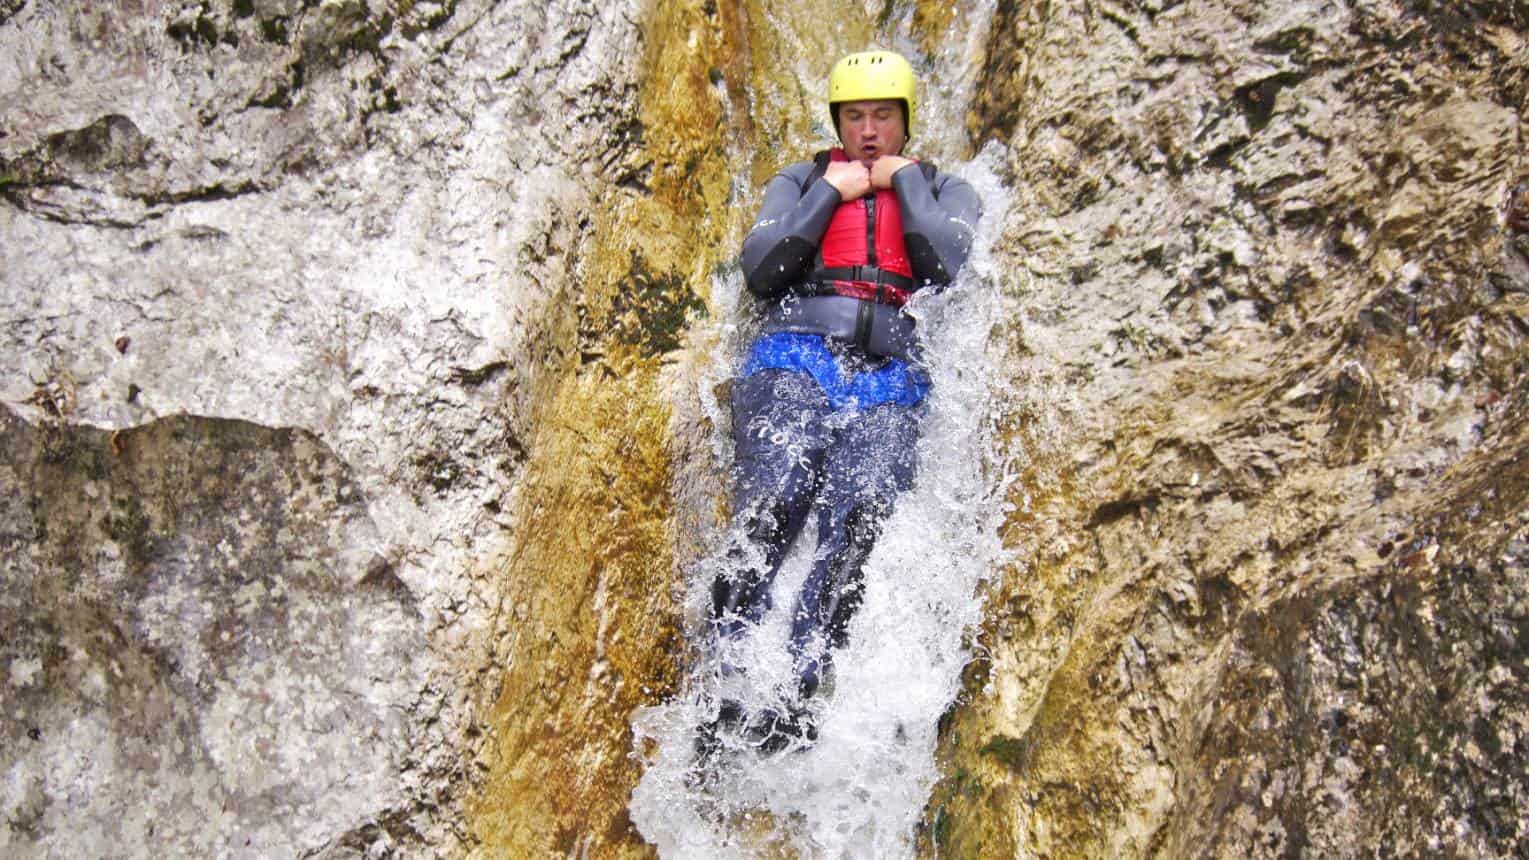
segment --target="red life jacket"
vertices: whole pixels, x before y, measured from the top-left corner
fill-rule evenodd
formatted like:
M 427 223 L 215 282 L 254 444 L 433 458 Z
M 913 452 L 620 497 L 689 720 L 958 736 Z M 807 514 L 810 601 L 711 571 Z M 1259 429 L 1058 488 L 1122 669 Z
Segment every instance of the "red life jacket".
M 896 193 L 891 189 L 877 189 L 873 195 L 850 201 L 841 202 L 829 224 L 820 245 L 821 268 L 813 274 L 813 280 L 821 285 L 831 285 L 833 293 L 900 306 L 907 301 L 913 289 L 912 271 L 904 241 L 902 220 Z M 828 152 L 830 161 L 844 162 L 849 161 L 841 147 Z

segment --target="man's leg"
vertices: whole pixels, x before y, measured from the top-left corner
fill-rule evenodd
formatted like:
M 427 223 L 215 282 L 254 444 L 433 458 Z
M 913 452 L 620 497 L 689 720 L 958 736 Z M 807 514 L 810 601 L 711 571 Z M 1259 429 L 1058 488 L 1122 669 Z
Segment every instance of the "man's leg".
M 801 530 L 817 487 L 819 470 L 828 436 L 821 419 L 828 413 L 828 400 L 810 375 L 773 369 L 761 371 L 733 383 L 732 402 L 736 455 L 733 542 L 726 554 L 726 566 L 713 583 L 713 621 L 720 636 L 733 637 L 748 624 L 756 623 L 769 607 L 769 589 L 787 549 Z
M 735 444 L 734 523 L 722 567 L 712 585 L 712 622 L 719 641 L 732 638 L 759 621 L 770 605 L 770 587 L 788 548 L 800 532 L 816 491 L 823 451 L 829 437 L 821 421 L 829 409 L 827 398 L 810 375 L 772 369 L 735 381 L 731 398 Z M 719 749 L 718 726 L 744 724 L 748 717 L 739 703 L 723 699 L 716 717 L 698 728 L 697 755 L 703 760 Z M 763 723 L 773 723 L 773 712 L 756 718 Z M 725 675 L 734 670 L 724 660 L 720 668 Z
M 806 699 L 816 691 L 831 650 L 845 644 L 848 624 L 859 606 L 863 595 L 862 568 L 898 495 L 912 486 L 916 467 L 916 445 L 923 408 L 883 404 L 858 414 L 836 433 L 823 461 L 823 484 L 814 510 L 818 516 L 819 544 L 814 565 L 800 595 L 793 620 L 792 649 L 797 662 L 801 695 Z

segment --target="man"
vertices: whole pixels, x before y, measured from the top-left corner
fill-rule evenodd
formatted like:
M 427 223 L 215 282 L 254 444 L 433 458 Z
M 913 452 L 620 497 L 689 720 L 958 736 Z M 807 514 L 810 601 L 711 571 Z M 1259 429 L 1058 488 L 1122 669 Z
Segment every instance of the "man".
M 723 702 L 718 723 L 746 724 L 746 735 L 768 753 L 816 735 L 804 702 L 815 694 L 863 594 L 861 570 L 893 502 L 913 481 L 919 420 L 931 382 L 920 366 L 914 320 L 901 309 L 916 290 L 947 286 L 965 261 L 980 212 L 979 198 L 967 183 L 903 156 L 915 118 L 915 83 L 911 66 L 895 52 L 873 51 L 849 55 L 835 65 L 829 80 L 829 109 L 842 146 L 781 170 L 767 185 L 759 218 L 744 241 L 741 260 L 748 288 L 763 300 L 765 319 L 732 391 L 737 476 L 734 491 L 735 531 L 745 542 L 729 549 L 730 564 L 713 586 L 713 627 L 720 640 L 732 639 L 760 619 L 769 605 L 769 589 L 787 550 L 811 516 L 817 521 L 818 551 L 793 613 L 791 650 L 798 679 L 798 697 L 783 710 L 749 716 L 734 702 Z

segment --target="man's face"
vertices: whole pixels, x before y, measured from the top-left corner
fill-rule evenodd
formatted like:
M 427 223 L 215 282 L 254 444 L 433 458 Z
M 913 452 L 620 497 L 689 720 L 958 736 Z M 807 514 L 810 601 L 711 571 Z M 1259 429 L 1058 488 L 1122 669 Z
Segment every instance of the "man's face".
M 838 131 L 847 157 L 851 160 L 869 163 L 881 155 L 900 155 L 907 138 L 901 102 L 897 100 L 868 100 L 840 103 L 838 118 Z

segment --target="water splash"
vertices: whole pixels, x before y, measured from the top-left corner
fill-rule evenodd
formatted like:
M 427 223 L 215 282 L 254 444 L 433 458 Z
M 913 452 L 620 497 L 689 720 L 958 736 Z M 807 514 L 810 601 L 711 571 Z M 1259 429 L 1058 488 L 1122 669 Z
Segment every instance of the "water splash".
M 1010 562 L 999 536 L 1016 457 L 1000 441 L 1002 373 L 988 359 L 989 335 L 1001 312 L 999 273 L 988 252 L 1004 220 L 1008 194 L 994 174 L 1004 152 L 995 145 L 955 171 L 980 191 L 985 211 L 977 245 L 955 288 L 936 295 L 918 295 L 910 305 L 934 357 L 930 371 L 934 384 L 919 446 L 919 476 L 914 487 L 899 499 L 865 568 L 865 601 L 850 627 L 848 645 L 837 653 L 833 691 L 812 701 L 820 735 L 813 746 L 763 757 L 729 734 L 712 768 L 696 767 L 696 727 L 715 715 L 716 701 L 723 693 L 753 710 L 777 705 L 795 685 L 786 643 L 793 596 L 807 573 L 816 536 L 805 533 L 776 579 L 774 608 L 754 631 L 729 644 L 726 655 L 702 654 L 688 689 L 671 702 L 639 712 L 634 719 L 635 746 L 646 767 L 629 807 L 634 823 L 665 857 L 748 857 L 779 850 L 802 857 L 910 857 L 919 819 L 936 779 L 935 747 L 938 719 L 959 694 L 962 668 L 972 657 L 969 638 L 982 616 L 980 584 Z M 711 580 L 725 562 L 717 558 L 697 566 L 687 586 L 687 609 L 698 637 Z M 718 680 L 716 670 L 719 657 L 748 671 Z M 725 438 L 728 422 L 719 419 L 716 432 Z M 733 370 L 718 362 L 717 376 Z M 714 418 L 726 411 L 713 404 Z

